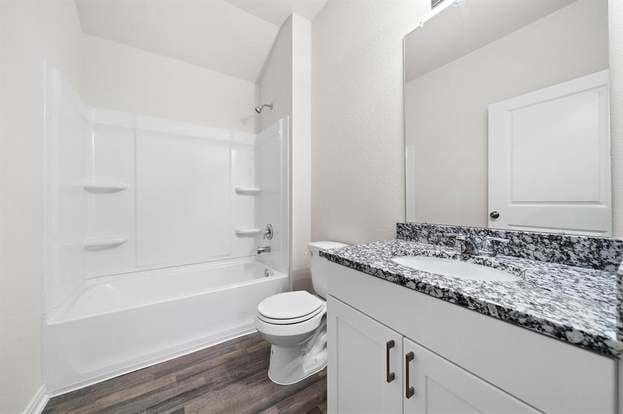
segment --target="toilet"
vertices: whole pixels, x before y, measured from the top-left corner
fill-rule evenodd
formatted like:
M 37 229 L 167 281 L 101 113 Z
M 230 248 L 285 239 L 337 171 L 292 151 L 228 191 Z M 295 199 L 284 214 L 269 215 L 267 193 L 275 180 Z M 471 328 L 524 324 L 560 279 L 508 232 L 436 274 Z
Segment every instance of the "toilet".
M 326 304 L 325 300 L 327 293 L 327 275 L 322 266 L 327 261 L 318 255 L 320 250 L 334 249 L 348 246 L 343 243 L 326 241 L 308 243 L 311 256 L 311 274 L 313 287 L 318 296 L 312 294 L 305 291 L 296 291 L 277 294 L 264 299 L 259 305 L 255 323 L 258 331 L 264 339 L 271 343 L 271 349 L 268 376 L 275 383 L 281 385 L 288 385 L 296 383 L 324 369 L 327 363 L 327 355 Z

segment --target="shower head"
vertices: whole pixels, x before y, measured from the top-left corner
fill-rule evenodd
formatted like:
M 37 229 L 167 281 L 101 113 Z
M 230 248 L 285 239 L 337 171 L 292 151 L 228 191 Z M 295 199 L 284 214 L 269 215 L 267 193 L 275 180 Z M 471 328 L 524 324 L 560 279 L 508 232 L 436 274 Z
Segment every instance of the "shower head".
M 261 114 L 265 108 L 267 108 L 271 110 L 273 110 L 273 104 L 263 104 L 255 107 L 255 112 L 259 114 Z

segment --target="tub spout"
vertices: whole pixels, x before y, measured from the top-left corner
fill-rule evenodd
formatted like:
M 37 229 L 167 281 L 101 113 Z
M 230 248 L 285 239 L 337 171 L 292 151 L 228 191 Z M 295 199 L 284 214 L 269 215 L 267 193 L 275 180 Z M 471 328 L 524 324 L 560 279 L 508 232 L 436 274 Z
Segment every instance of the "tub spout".
M 256 252 L 259 255 L 266 253 L 270 253 L 271 251 L 271 247 L 269 246 L 259 246 L 261 247 L 257 247 Z

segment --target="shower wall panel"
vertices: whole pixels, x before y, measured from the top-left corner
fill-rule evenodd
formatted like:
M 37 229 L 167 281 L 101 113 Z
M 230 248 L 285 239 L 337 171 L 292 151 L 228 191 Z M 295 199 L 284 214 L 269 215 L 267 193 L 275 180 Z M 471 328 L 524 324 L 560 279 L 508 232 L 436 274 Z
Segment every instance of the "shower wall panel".
M 163 128 L 150 130 L 139 128 L 137 132 L 137 153 L 136 160 L 137 182 L 136 212 L 137 224 L 137 267 L 187 264 L 202 262 L 230 256 L 232 252 L 233 219 L 231 205 L 230 140 L 224 131 L 211 131 L 198 128 L 184 133 Z
M 71 305 L 84 289 L 89 279 L 108 277 L 128 277 L 139 271 L 254 256 L 258 245 L 270 242 L 274 252 L 260 258 L 277 270 L 287 272 L 288 256 L 287 120 L 279 121 L 258 135 L 87 106 L 57 71 L 52 70 L 48 80 L 46 156 L 46 265 L 45 269 L 46 309 L 49 314 Z M 269 222 L 275 228 L 275 240 L 263 241 L 263 230 Z

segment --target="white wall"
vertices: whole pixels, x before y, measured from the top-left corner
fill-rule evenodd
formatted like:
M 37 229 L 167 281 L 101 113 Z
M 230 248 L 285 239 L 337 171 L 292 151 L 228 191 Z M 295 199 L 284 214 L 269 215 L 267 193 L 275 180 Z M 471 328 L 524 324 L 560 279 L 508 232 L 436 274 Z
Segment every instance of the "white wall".
M 414 146 L 412 167 L 408 172 L 414 181 L 412 185 L 415 192 L 414 214 L 407 218 L 412 221 L 479 226 L 487 227 L 488 197 L 488 146 L 487 108 L 489 104 L 557 84 L 608 68 L 608 0 L 580 0 L 519 30 L 431 72 L 410 81 L 406 88 L 406 112 L 407 146 Z
M 272 103 L 274 107 L 273 111 L 265 110 L 259 118 L 259 128 L 266 128 L 279 119 L 290 116 L 290 181 L 291 209 L 290 241 L 291 245 L 290 270 L 293 289 L 310 289 L 309 257 L 307 251 L 307 245 L 310 239 L 310 184 L 311 94 L 311 23 L 306 19 L 295 14 L 291 16 L 282 26 L 260 76 L 258 82 L 257 104 Z
M 405 34 L 414 29 L 420 19 L 428 9 L 430 2 L 425 0 L 329 0 L 327 7 L 314 19 L 313 27 L 312 130 L 312 238 L 356 242 L 395 237 L 395 222 L 404 220 L 404 175 L 402 95 L 402 40 Z
M 312 63 L 311 22 L 296 14 L 292 16 L 293 22 L 293 87 L 291 159 L 291 242 L 292 284 L 294 289 L 311 289 L 310 258 L 308 247 L 311 236 L 311 89 Z
M 42 172 L 44 83 L 43 62 L 46 58 L 50 64 L 60 68 L 74 79 L 79 68 L 77 55 L 80 27 L 73 1 L 61 0 L 38 1 L 34 0 L 3 0 L 0 4 L 0 237 L 0 367 L 0 413 L 20 413 L 25 409 L 42 385 L 40 352 L 42 295 Z
M 261 72 L 258 78 L 257 85 L 256 105 L 260 105 L 265 103 L 274 105 L 273 111 L 265 109 L 263 113 L 257 117 L 258 128 L 261 130 L 270 126 L 279 119 L 292 116 L 292 79 L 293 75 L 292 71 L 293 35 L 293 21 L 291 16 L 281 27 L 278 33 L 269 55 Z
M 79 89 L 83 99 L 86 103 L 97 107 L 149 115 L 218 128 L 233 129 L 248 132 L 254 132 L 253 104 L 255 96 L 255 84 L 251 82 L 159 55 L 89 35 L 83 35 L 83 74 Z

